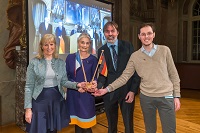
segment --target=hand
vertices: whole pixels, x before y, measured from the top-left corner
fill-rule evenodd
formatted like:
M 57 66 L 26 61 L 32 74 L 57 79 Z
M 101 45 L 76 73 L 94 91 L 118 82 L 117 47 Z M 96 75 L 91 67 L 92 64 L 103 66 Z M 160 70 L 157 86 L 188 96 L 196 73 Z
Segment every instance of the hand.
M 129 91 L 126 96 L 125 99 L 126 101 L 124 102 L 131 103 L 132 103 L 134 99 L 134 92 Z
M 80 88 L 86 88 L 86 82 L 81 82 L 77 84 L 77 87 Z
M 86 90 L 82 88 L 80 88 L 77 90 L 81 93 L 87 92 L 86 91 Z
M 174 98 L 175 110 L 176 111 L 178 111 L 180 108 L 181 104 L 179 98 Z
M 91 94 L 94 95 L 96 97 L 97 96 L 101 96 L 106 94 L 107 92 L 108 94 L 108 90 L 106 88 L 97 90 L 93 93 Z
M 91 93 L 93 93 L 99 90 L 96 88 L 87 88 L 87 91 Z
M 79 92 L 82 93 L 87 91 L 86 86 L 86 82 L 81 82 L 77 84 L 77 87 Z
M 27 108 L 25 112 L 25 118 L 26 122 L 31 123 L 32 117 L 32 112 L 31 108 Z
M 97 81 L 92 81 L 91 84 L 92 84 L 92 88 L 97 88 Z

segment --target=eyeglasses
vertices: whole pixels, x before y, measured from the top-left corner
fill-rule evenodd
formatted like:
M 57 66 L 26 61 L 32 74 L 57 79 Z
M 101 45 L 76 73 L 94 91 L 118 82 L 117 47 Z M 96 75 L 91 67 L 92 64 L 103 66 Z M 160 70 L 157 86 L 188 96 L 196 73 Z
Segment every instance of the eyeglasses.
M 140 33 L 140 36 L 144 37 L 153 35 L 153 33 L 151 32 L 147 32 L 149 33 Z

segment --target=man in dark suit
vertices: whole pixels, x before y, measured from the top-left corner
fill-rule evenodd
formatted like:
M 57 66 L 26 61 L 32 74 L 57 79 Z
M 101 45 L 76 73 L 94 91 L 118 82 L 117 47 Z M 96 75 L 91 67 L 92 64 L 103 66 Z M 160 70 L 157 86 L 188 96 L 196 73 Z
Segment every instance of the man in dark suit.
M 39 32 L 41 35 L 42 38 L 45 34 L 52 34 L 52 25 L 50 23 L 50 19 L 47 17 L 45 17 L 45 21 L 40 24 L 39 27 Z
M 130 57 L 133 52 L 133 46 L 130 42 L 119 40 L 117 38 L 119 33 L 118 30 L 118 26 L 115 22 L 111 21 L 113 22 L 107 22 L 104 27 L 103 30 L 105 36 L 107 41 L 107 43 L 98 49 L 98 57 L 100 57 L 101 51 L 104 50 L 104 56 L 106 61 L 108 73 L 106 77 L 100 74 L 98 80 L 98 89 L 107 86 L 120 76 L 125 68 Z M 115 91 L 108 93 L 107 94 L 103 96 L 104 103 L 106 116 L 107 116 L 108 124 L 108 133 L 117 133 L 118 113 L 118 107 L 120 106 L 121 111 L 125 128 L 125 133 L 132 133 L 134 132 L 133 127 L 133 117 L 134 105 L 135 101 L 134 98 L 138 90 L 140 79 L 139 77 L 136 73 L 129 81 L 128 83 Z

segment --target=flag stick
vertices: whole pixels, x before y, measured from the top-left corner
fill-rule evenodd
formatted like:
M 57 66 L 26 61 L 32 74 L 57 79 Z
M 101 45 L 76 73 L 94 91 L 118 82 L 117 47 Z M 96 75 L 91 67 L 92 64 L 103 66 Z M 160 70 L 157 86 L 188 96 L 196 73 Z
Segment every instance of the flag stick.
M 98 65 L 100 64 L 100 60 L 102 55 L 104 51 L 103 49 L 100 56 L 100 57 L 98 61 L 98 63 L 95 70 L 91 83 L 93 81 L 97 71 Z
M 80 49 L 78 49 L 80 58 L 81 59 L 81 63 L 84 76 L 85 82 L 87 82 L 87 80 L 84 67 L 81 56 L 80 51 Z

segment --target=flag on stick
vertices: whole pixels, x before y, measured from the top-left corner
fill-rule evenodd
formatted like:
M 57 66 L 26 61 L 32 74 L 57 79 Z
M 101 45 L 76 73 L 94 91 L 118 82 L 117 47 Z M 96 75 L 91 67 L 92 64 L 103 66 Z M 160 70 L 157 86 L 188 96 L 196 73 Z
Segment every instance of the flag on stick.
M 107 77 L 108 72 L 107 67 L 106 61 L 103 53 L 102 53 L 99 59 L 98 65 L 99 64 L 100 64 L 99 69 L 99 73 L 104 76 Z
M 76 70 L 81 67 L 81 60 L 79 52 L 76 52 L 76 56 L 75 65 L 75 77 L 76 75 Z

